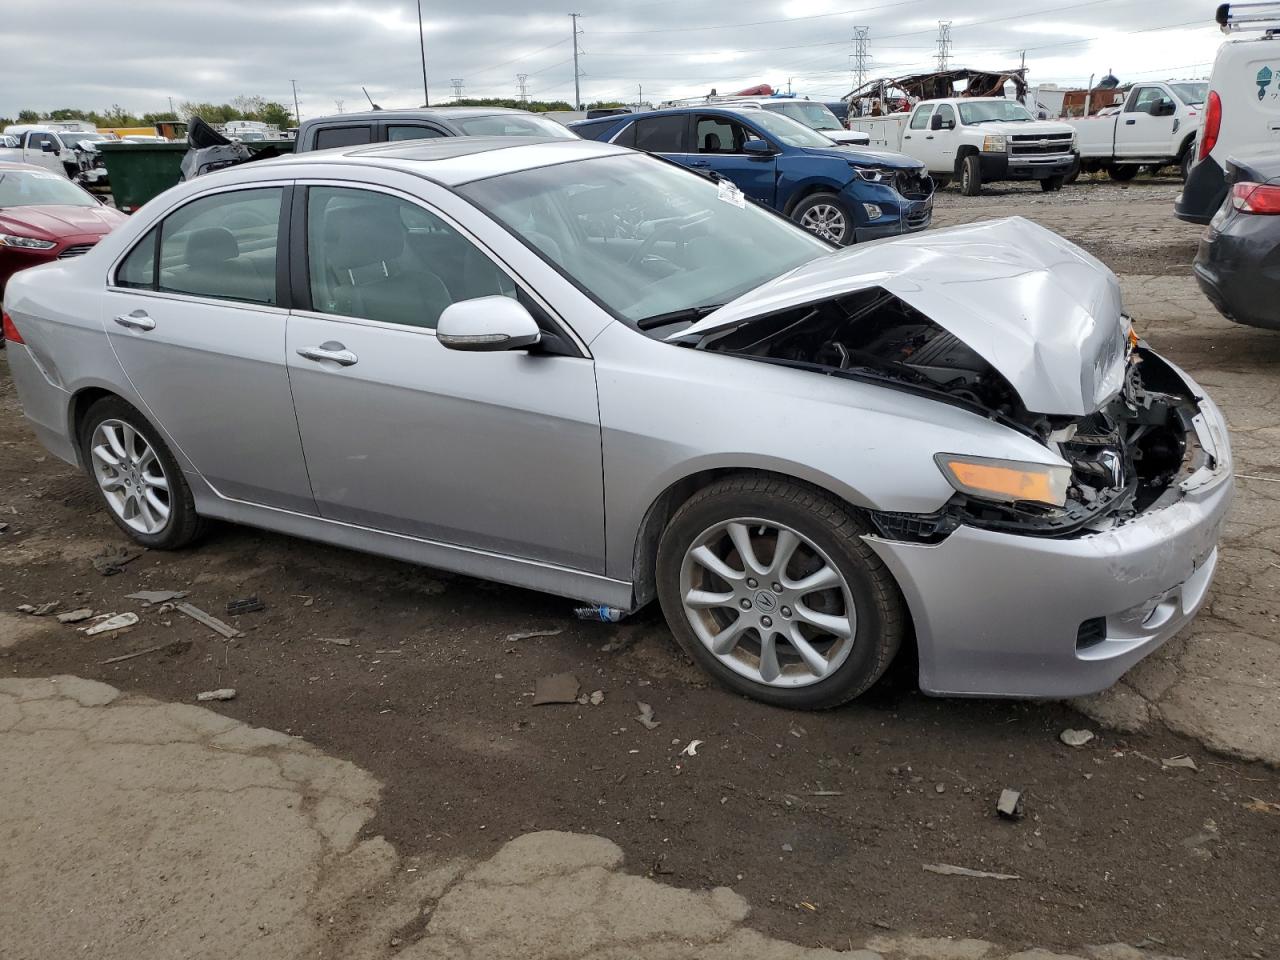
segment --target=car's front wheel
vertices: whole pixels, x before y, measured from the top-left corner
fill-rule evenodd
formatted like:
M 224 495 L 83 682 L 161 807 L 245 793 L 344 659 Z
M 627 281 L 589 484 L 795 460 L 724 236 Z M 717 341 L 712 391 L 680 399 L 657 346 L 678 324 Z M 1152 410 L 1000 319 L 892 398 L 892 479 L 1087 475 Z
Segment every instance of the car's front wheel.
M 982 181 L 980 157 L 976 154 L 967 154 L 962 161 L 960 184 L 962 194 L 968 196 L 978 196 L 981 192 Z
M 724 686 L 753 698 L 786 708 L 819 709 L 837 706 L 861 694 L 880 678 L 901 645 L 905 619 L 902 598 L 889 572 L 862 538 L 867 529 L 844 505 L 820 491 L 778 478 L 746 475 L 721 480 L 697 493 L 678 510 L 661 537 L 657 560 L 657 582 L 660 604 L 676 638 L 693 659 Z
M 1054 176 L 1039 180 L 1040 186 L 1043 192 L 1056 192 L 1062 189 L 1065 180 L 1064 176 Z
M 94 403 L 85 414 L 80 427 L 80 441 L 82 460 L 112 518 L 123 531 L 138 543 L 153 549 L 177 549 L 196 539 L 202 531 L 202 521 L 196 512 L 192 494 L 172 454 L 154 429 L 136 409 L 118 397 L 106 397 Z
M 1130 165 L 1113 165 L 1108 168 L 1108 173 L 1111 178 L 1118 182 L 1127 182 L 1134 179 L 1140 171 L 1139 165 L 1128 164 Z
M 854 243 L 854 220 L 852 212 L 844 200 L 832 193 L 819 193 L 803 199 L 792 212 L 791 218 L 805 229 L 834 244 L 847 245 Z

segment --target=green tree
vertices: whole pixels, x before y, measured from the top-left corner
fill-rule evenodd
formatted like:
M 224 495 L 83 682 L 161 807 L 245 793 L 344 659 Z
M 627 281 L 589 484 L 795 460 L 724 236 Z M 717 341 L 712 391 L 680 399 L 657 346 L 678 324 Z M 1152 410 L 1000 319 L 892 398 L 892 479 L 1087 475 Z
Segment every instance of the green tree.
M 257 119 L 269 124 L 274 124 L 282 129 L 294 126 L 296 122 L 295 116 L 289 108 L 277 102 L 266 102 L 258 112 Z
M 18 123 L 25 124 L 32 124 L 40 121 L 40 116 L 38 112 L 33 110 L 21 110 L 18 115 Z

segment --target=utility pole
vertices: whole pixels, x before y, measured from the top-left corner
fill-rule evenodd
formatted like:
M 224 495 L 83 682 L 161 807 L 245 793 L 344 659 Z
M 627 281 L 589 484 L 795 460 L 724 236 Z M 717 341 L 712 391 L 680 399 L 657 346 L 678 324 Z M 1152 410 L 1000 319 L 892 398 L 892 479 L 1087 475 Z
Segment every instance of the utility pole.
M 429 107 L 429 96 L 426 65 L 425 58 L 425 45 L 421 6 L 421 0 L 417 0 L 418 28 L 419 26 L 420 50 L 421 64 L 424 94 L 424 107 Z
M 939 20 L 938 25 L 937 52 L 937 72 L 943 72 L 948 71 L 952 46 L 951 35 L 952 20 L 944 21 Z
M 788 77 L 787 89 L 787 93 L 790 95 L 792 92 L 792 78 Z
M 168 99 L 170 110 L 170 114 L 176 117 L 176 112 L 174 108 L 173 97 L 169 95 Z
M 579 50 L 578 39 L 581 33 L 578 28 L 577 23 L 580 13 L 570 13 L 572 28 L 574 76 L 575 95 L 574 110 L 581 110 L 580 88 L 579 83 L 581 75 L 579 68 Z
M 524 73 L 517 74 L 517 83 L 519 100 L 524 103 L 528 102 L 527 80 L 529 75 Z
M 298 124 L 301 124 L 300 112 L 297 93 L 296 80 L 291 80 L 291 82 L 295 104 L 295 116 Z
M 642 84 L 637 84 L 637 92 L 636 111 L 639 112 L 643 109 L 643 93 Z
M 855 26 L 854 30 L 853 81 L 853 90 L 859 89 L 866 83 L 870 59 L 868 54 L 869 38 L 869 26 Z
M 453 97 L 455 102 L 461 100 L 463 95 L 464 78 L 451 78 L 450 82 L 452 87 Z

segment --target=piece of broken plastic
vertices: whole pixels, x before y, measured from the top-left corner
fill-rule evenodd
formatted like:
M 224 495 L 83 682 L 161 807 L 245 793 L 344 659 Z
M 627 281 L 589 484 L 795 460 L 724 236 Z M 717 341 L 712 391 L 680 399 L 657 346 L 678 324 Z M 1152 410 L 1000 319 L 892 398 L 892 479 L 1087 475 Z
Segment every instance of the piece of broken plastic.
M 596 621 L 614 623 L 621 621 L 627 615 L 626 611 L 610 606 L 599 605 L 575 608 L 574 613 L 577 618 L 583 620 Z

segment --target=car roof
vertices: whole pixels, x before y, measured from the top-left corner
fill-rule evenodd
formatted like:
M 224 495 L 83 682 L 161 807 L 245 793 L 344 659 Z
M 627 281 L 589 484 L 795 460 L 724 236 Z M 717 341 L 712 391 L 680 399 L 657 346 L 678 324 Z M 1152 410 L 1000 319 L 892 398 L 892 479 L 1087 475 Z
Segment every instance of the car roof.
M 392 167 L 421 176 L 447 186 L 454 186 L 507 173 L 604 156 L 630 154 L 634 151 L 600 142 L 578 139 L 528 137 L 453 137 L 344 147 L 292 154 L 231 169 L 257 171 L 330 163 Z
M 360 111 L 313 118 L 304 121 L 303 125 L 332 122 L 336 123 L 356 121 L 407 119 L 427 119 L 433 117 L 444 119 L 464 118 L 505 114 L 538 115 L 530 111 L 501 107 L 457 106 L 397 109 L 387 109 Z

